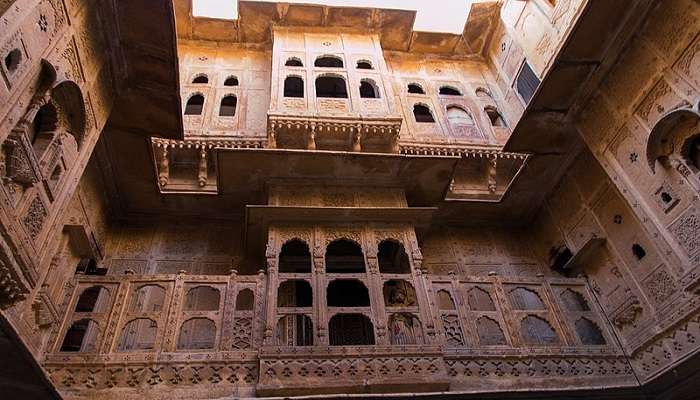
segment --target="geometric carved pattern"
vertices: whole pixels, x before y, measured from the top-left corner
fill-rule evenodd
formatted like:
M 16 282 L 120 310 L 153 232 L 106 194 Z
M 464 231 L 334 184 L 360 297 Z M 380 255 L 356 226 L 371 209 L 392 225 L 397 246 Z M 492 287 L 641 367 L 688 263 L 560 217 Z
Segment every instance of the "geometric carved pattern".
M 23 219 L 23 223 L 31 238 L 34 239 L 38 236 L 42 229 L 46 217 L 48 213 L 41 199 L 37 195 L 32 201 Z
M 487 359 L 481 358 L 455 359 L 445 359 L 448 375 L 452 377 L 485 378 L 490 377 L 501 378 L 505 377 L 518 378 L 530 378 L 573 377 L 632 376 L 632 370 L 625 358 L 588 358 L 580 356 L 575 357 L 551 358 L 499 358 Z
M 458 315 L 454 314 L 443 314 L 441 315 L 446 338 L 448 345 L 453 346 L 464 346 L 464 340 L 460 324 Z
M 659 305 L 663 303 L 671 297 L 678 289 L 675 279 L 666 270 L 663 266 L 649 276 L 644 282 L 645 291 L 649 297 L 653 300 L 654 304 Z
M 689 208 L 670 228 L 671 233 L 678 239 L 678 242 L 688 255 L 692 258 L 696 253 L 700 252 L 700 216 L 696 208 Z
M 252 317 L 239 317 L 234 319 L 233 324 L 233 334 L 232 347 L 237 350 L 248 349 L 252 347 Z

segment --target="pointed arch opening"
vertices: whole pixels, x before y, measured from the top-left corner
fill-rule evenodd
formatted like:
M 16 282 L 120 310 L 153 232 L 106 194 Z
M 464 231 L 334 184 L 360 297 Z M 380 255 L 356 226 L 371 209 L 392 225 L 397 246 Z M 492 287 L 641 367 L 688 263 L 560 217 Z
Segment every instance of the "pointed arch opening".
M 237 96 L 230 94 L 232 95 L 227 95 L 222 98 L 220 103 L 219 114 L 220 117 L 234 117 L 236 113 L 237 103 Z
M 93 319 L 80 319 L 80 320 L 73 322 L 65 334 L 60 350 L 62 352 L 97 352 L 97 342 L 99 334 L 99 326 Z
M 284 91 L 283 93 L 284 97 L 295 98 L 304 98 L 304 82 L 302 78 L 298 76 L 289 76 L 285 78 L 284 85 Z
M 403 245 L 397 241 L 389 239 L 379 242 L 377 257 L 379 269 L 380 273 L 395 274 L 406 274 L 411 273 L 410 261 Z
M 462 96 L 462 92 L 458 89 L 454 87 L 445 85 L 446 86 L 441 86 L 439 89 L 439 95 L 458 96 Z
M 470 310 L 475 311 L 497 311 L 494 303 L 489 292 L 482 288 L 478 287 L 472 287 L 468 292 L 467 300 Z
M 436 122 L 430 109 L 427 105 L 418 103 L 414 105 L 413 110 L 414 118 L 417 123 L 433 123 Z
M 563 303 L 565 308 L 569 311 L 580 312 L 590 311 L 591 310 L 588 303 L 583 295 L 580 293 L 571 289 L 567 289 L 562 292 L 561 297 Z
M 282 247 L 279 254 L 279 263 L 278 267 L 280 273 L 310 273 L 312 261 L 310 251 L 308 245 L 300 239 L 294 239 L 285 243 Z
M 549 322 L 537 316 L 531 315 L 527 315 L 521 322 L 521 336 L 526 344 L 535 345 L 553 345 L 559 343 L 559 339 L 556 333 L 549 323 Z
M 439 310 L 456 310 L 455 303 L 450 292 L 444 289 L 442 289 L 437 291 L 437 297 Z
M 366 273 L 364 256 L 361 246 L 353 241 L 346 239 L 339 239 L 330 243 L 326 249 L 325 260 L 327 273 Z
M 545 310 L 546 308 L 539 295 L 536 291 L 523 287 L 516 287 L 509 292 L 509 296 L 514 309 L 517 310 Z
M 212 349 L 215 347 L 216 331 L 216 325 L 213 320 L 206 318 L 193 318 L 186 321 L 182 324 L 178 338 L 177 347 L 178 350 L 193 350 Z
M 348 98 L 346 83 L 342 77 L 334 75 L 324 75 L 317 77 L 315 83 L 316 93 L 316 97 L 321 98 Z
M 201 115 L 203 110 L 204 100 L 204 96 L 200 94 L 194 94 L 187 101 L 184 114 L 187 115 Z
M 337 56 L 325 55 L 317 58 L 314 63 L 314 67 L 325 68 L 343 68 L 344 66 L 343 60 Z
M 484 316 L 476 319 L 477 334 L 479 338 L 479 343 L 484 346 L 499 345 L 507 345 L 506 339 L 498 322 L 491 318 Z
M 200 74 L 196 76 L 195 76 L 192 81 L 192 84 L 207 84 L 209 81 L 208 76 L 205 74 Z
M 599 327 L 595 323 L 590 320 L 586 318 L 579 318 L 575 323 L 575 329 L 578 336 L 582 344 L 587 345 L 595 346 L 606 345 L 607 343 L 603 334 Z

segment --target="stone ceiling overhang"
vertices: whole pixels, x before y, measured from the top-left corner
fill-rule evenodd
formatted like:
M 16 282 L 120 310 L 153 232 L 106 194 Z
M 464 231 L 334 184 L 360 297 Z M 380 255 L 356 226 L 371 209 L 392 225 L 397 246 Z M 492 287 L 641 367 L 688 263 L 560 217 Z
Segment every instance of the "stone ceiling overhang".
M 336 224 L 370 222 L 375 223 L 401 223 L 410 224 L 418 228 L 427 228 L 431 222 L 433 213 L 438 209 L 434 207 L 326 207 L 304 206 L 250 205 L 249 205 L 246 207 L 245 226 L 245 247 L 254 251 L 263 252 L 267 241 L 268 229 L 271 224 L 281 224 L 310 225 L 322 223 L 332 223 Z
M 283 179 L 293 179 L 320 183 L 329 182 L 342 183 L 360 182 L 366 185 L 400 186 L 404 189 L 409 205 L 422 206 L 438 204 L 445 197 L 455 167 L 460 156 L 428 156 L 320 151 L 273 149 L 232 149 L 226 148 L 216 150 L 218 173 L 217 172 L 219 194 L 240 197 L 247 204 L 261 204 L 268 181 Z
M 378 34 L 383 50 L 452 55 L 481 55 L 488 43 L 496 26 L 499 7 L 499 1 L 485 1 L 473 3 L 462 33 L 425 32 L 413 30 L 417 11 L 379 8 L 330 6 L 317 4 L 284 3 L 238 0 L 238 19 L 232 20 L 193 16 L 192 9 L 192 0 L 172 0 L 175 6 L 178 39 L 254 44 L 271 44 L 273 27 L 298 27 L 310 30 L 321 28 L 332 28 L 339 31 L 353 30 L 357 32 Z
M 144 136 L 158 136 L 181 140 L 184 136 L 180 95 L 178 58 L 174 8 L 171 0 L 120 0 L 114 2 L 116 33 L 113 37 L 124 60 L 126 74 L 121 87 L 117 88 L 118 95 L 108 121 L 107 129 L 127 130 L 133 132 L 139 132 Z

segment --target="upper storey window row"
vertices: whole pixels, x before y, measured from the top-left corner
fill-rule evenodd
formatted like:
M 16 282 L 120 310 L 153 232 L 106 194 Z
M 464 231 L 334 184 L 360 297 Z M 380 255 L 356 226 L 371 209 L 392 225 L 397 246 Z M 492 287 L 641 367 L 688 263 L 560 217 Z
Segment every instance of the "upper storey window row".
M 197 74 L 191 81 L 192 84 L 209 84 L 209 78 L 207 74 Z M 239 84 L 238 77 L 231 75 L 226 77 L 224 81 L 223 85 L 229 87 L 238 86 Z
M 339 56 L 325 55 L 317 58 L 314 63 L 314 67 L 319 68 L 344 68 L 344 62 Z M 302 60 L 297 57 L 290 57 L 285 61 L 285 66 L 290 67 L 303 67 L 304 65 Z M 371 61 L 362 59 L 357 61 L 356 65 L 356 69 L 371 70 L 375 69 Z
M 438 94 L 442 96 L 463 96 L 463 93 L 458 89 L 452 86 L 447 85 L 439 86 Z M 420 84 L 416 83 L 409 83 L 407 86 L 407 92 L 410 94 L 418 94 L 425 95 L 426 93 L 424 88 Z
M 324 75 L 317 78 L 315 82 L 316 97 L 321 98 L 348 98 L 346 83 L 343 77 L 336 75 Z M 295 75 L 291 75 L 285 78 L 283 96 L 289 98 L 304 98 L 304 80 L 300 77 Z M 360 98 L 380 98 L 380 92 L 376 83 L 370 79 L 362 79 L 359 88 Z
M 221 117 L 234 117 L 236 113 L 238 98 L 232 94 L 228 94 L 221 98 L 218 115 Z M 200 93 L 196 93 L 187 100 L 184 112 L 185 115 L 201 115 L 204 110 L 205 97 Z

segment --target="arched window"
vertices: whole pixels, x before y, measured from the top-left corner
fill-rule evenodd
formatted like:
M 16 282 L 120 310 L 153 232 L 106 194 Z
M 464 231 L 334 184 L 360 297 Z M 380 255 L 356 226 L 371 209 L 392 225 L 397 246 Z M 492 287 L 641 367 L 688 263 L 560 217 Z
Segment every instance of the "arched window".
M 575 330 L 581 341 L 585 345 L 605 345 L 606 341 L 601 331 L 597 325 L 593 322 L 585 318 L 579 318 L 575 323 Z
M 133 293 L 129 309 L 130 312 L 153 312 L 162 311 L 165 299 L 165 290 L 161 287 L 157 285 L 144 285 L 135 290 Z
M 239 292 L 236 299 L 236 303 L 235 310 L 242 311 L 252 311 L 254 307 L 254 295 L 252 289 L 247 288 L 240 291 Z
M 193 318 L 184 322 L 181 326 L 177 344 L 177 350 L 184 350 L 213 349 L 215 346 L 216 330 L 216 326 L 215 322 L 207 318 Z
M 312 290 L 309 282 L 302 280 L 288 280 L 281 284 L 278 289 L 277 306 L 280 307 L 312 307 Z
M 398 313 L 390 315 L 388 327 L 390 342 L 393 345 L 408 345 L 423 344 L 423 338 L 421 326 L 419 319 L 415 315 L 408 313 Z
M 157 331 L 157 324 L 154 320 L 147 318 L 137 318 L 127 323 L 123 328 L 117 348 L 118 351 L 149 350 L 154 348 Z
M 287 315 L 280 318 L 277 324 L 277 344 L 281 346 L 309 346 L 313 345 L 313 324 L 311 318 L 306 315 L 296 314 L 298 315 Z
M 204 96 L 200 94 L 195 94 L 189 98 L 186 104 L 185 111 L 185 115 L 201 115 L 203 108 L 204 100 Z
M 12 73 L 16 71 L 22 60 L 22 53 L 19 48 L 15 48 L 6 55 L 4 59 L 4 63 L 5 67 L 8 72 Z
M 72 323 L 66 333 L 60 349 L 61 352 L 96 352 L 97 348 L 97 341 L 99 334 L 99 327 L 97 323 L 90 319 L 81 319 Z
M 79 297 L 75 307 L 75 312 L 91 312 L 98 313 L 107 311 L 109 307 L 109 299 L 110 295 L 108 290 L 101 286 L 91 286 L 84 290 Z
M 39 158 L 43 153 L 42 148 L 45 148 L 49 144 L 58 128 L 58 116 L 56 108 L 51 102 L 42 106 L 38 111 L 33 119 L 31 127 L 28 131 L 29 136 L 29 140 L 38 156 Z
M 198 286 L 188 290 L 185 299 L 184 310 L 189 311 L 216 311 L 219 309 L 220 301 L 220 295 L 219 290 L 208 286 Z
M 348 98 L 345 80 L 341 77 L 337 76 L 328 75 L 326 76 L 320 76 L 315 80 L 316 96 L 319 98 Z
M 235 116 L 237 104 L 237 97 L 234 95 L 226 95 L 221 100 L 219 112 L 219 116 L 226 117 L 231 117 Z
M 453 87 L 449 86 L 441 86 L 439 89 L 439 94 L 441 95 L 458 96 L 462 96 L 462 92 L 457 89 Z
M 456 310 L 456 307 L 451 295 L 447 290 L 442 289 L 437 292 L 438 304 L 439 310 Z
M 393 240 L 385 240 L 379 243 L 377 256 L 380 273 L 397 274 L 411 273 L 410 263 L 408 256 L 402 244 Z
M 295 239 L 285 243 L 282 247 L 279 254 L 279 264 L 278 268 L 280 273 L 311 273 L 311 256 L 308 245 L 302 241 L 297 239 Z
M 496 308 L 489 293 L 485 290 L 478 287 L 474 287 L 469 290 L 468 295 L 468 300 L 469 308 L 473 311 L 496 311 Z
M 370 307 L 370 302 L 368 290 L 363 283 L 357 280 L 335 280 L 330 282 L 327 289 L 327 305 L 330 307 Z
M 408 83 L 407 89 L 408 93 L 413 94 L 425 94 L 425 92 L 424 90 L 419 84 L 415 83 L 410 83 L 409 85 Z
M 201 75 L 197 75 L 192 81 L 193 84 L 206 84 L 209 82 L 208 77 L 206 74 L 199 74 Z
M 386 307 L 399 307 L 416 306 L 416 294 L 412 284 L 404 280 L 390 280 L 384 283 L 383 290 L 384 299 Z
M 341 239 L 331 242 L 327 247 L 325 256 L 326 268 L 326 273 L 365 273 L 365 265 L 364 256 L 361 248 L 356 242 L 345 239 Z
M 559 343 L 559 338 L 547 321 L 537 316 L 530 315 L 521 320 L 521 336 L 526 344 L 535 345 L 550 345 Z
M 360 85 L 360 98 L 379 98 L 379 91 L 374 82 L 368 79 L 362 79 Z
M 490 93 L 486 88 L 482 87 L 478 87 L 475 91 L 476 96 L 479 97 L 492 97 Z
M 495 127 L 505 127 L 507 126 L 499 111 L 494 107 L 490 106 L 486 106 L 484 110 L 489 118 L 491 125 Z
M 326 68 L 343 68 L 344 66 L 342 59 L 340 57 L 332 56 L 321 56 L 316 59 L 314 65 L 315 67 Z
M 358 62 L 357 60 L 356 68 L 359 69 L 372 70 L 373 68 L 371 62 L 367 60 L 359 60 Z
M 284 85 L 284 97 L 300 98 L 304 98 L 304 82 L 302 78 L 297 76 L 289 76 L 285 78 Z
M 467 111 L 460 107 L 456 106 L 447 106 L 447 118 L 451 125 L 456 126 L 470 126 L 475 124 L 472 117 Z
M 238 86 L 239 84 L 237 77 L 233 76 L 228 76 L 224 82 L 224 86 L 232 87 L 233 86 Z
M 691 163 L 696 169 L 700 170 L 700 135 L 699 135 L 692 139 L 688 146 L 688 159 Z
M 360 314 L 336 314 L 329 320 L 329 337 L 331 346 L 356 345 L 375 345 L 373 329 L 373 324 L 367 316 Z
M 582 294 L 571 289 L 567 289 L 562 292 L 561 297 L 563 303 L 565 307 L 568 311 L 582 312 L 587 311 L 591 311 L 588 303 Z
M 646 256 L 646 252 L 644 248 L 640 245 L 636 243 L 632 245 L 632 252 L 635 257 L 640 261 Z
M 413 110 L 414 117 L 416 122 L 421 123 L 434 123 L 435 121 L 433 116 L 428 106 L 421 104 L 415 104 Z
M 535 291 L 522 287 L 516 287 L 509 292 L 510 297 L 514 310 L 545 310 L 546 308 L 539 296 Z
M 291 57 L 285 61 L 285 66 L 292 67 L 303 67 L 303 64 L 301 60 L 297 57 Z
M 500 327 L 498 322 L 488 317 L 481 317 L 476 320 L 477 333 L 479 337 L 479 343 L 482 345 L 503 345 L 507 344 L 505 337 Z

